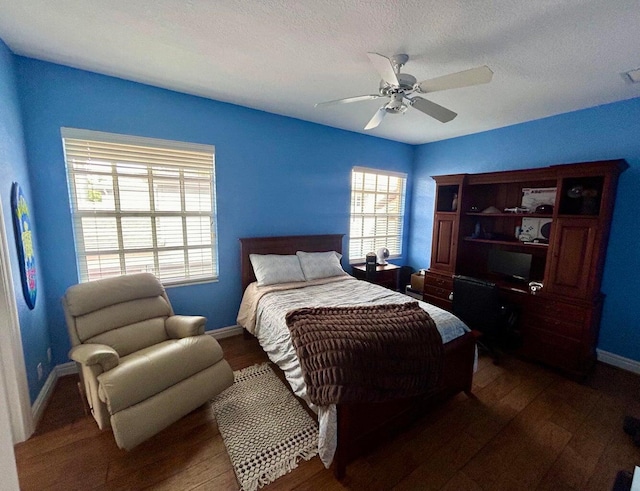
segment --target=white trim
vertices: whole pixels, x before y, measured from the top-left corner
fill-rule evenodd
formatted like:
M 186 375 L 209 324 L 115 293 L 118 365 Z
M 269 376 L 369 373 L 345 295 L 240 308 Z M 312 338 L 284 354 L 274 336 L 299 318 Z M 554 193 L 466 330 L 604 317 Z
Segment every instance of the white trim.
M 387 176 L 399 177 L 400 178 L 407 179 L 408 175 L 407 173 L 400 172 L 381 169 L 377 169 L 359 166 L 353 166 L 352 171 Z
M 3 313 L 0 317 L 0 376 L 4 376 L 4 384 L 9 405 L 9 412 L 11 423 L 13 443 L 18 443 L 27 440 L 35 430 L 35 426 L 32 415 L 20 329 L 15 292 L 13 284 L 6 230 L 2 205 L 0 201 L 0 309 Z
M 635 360 L 623 357 L 619 355 L 598 349 L 596 349 L 597 357 L 598 361 L 635 373 L 640 375 L 640 362 Z
M 56 377 L 59 378 L 63 376 L 71 375 L 79 373 L 78 367 L 76 362 L 71 361 L 66 363 L 60 364 L 55 367 Z
M 2 488 L 8 491 L 19 490 L 19 485 L 13 443 L 11 421 L 9 411 L 12 403 L 8 400 L 6 391 L 4 373 L 0 373 L 0 475 L 2 475 Z M 0 372 L 3 372 L 3 364 L 0 362 Z
M 42 416 L 55 387 L 58 378 L 57 367 L 49 373 L 46 381 L 32 406 L 32 411 L 34 422 L 37 425 Z
M 179 141 L 144 137 L 124 134 L 112 133 L 82 129 L 75 128 L 61 127 L 61 137 L 64 138 L 85 140 L 123 144 L 158 147 L 175 150 L 188 151 L 211 152 L 212 154 L 215 150 L 215 145 Z
M 215 150 L 213 146 L 169 141 L 72 129 L 62 128 L 63 146 L 74 230 L 76 256 L 80 282 L 120 274 L 144 271 L 153 272 L 164 284 L 185 284 L 214 281 L 218 280 L 217 227 L 215 207 Z M 172 196 L 171 201 L 175 206 L 162 206 L 164 192 Z M 102 255 L 111 256 L 112 260 L 99 260 Z M 174 238 L 165 242 L 168 233 Z M 198 206 L 190 204 L 195 200 Z
M 238 335 L 243 333 L 243 328 L 237 324 L 233 326 L 229 326 L 217 329 L 206 331 L 206 334 L 210 335 L 216 339 L 221 339 Z
M 403 174 L 373 170 L 361 167 L 353 167 L 351 174 L 350 217 L 350 224 L 348 244 L 349 263 L 364 262 L 366 254 L 381 247 L 389 248 L 391 258 L 398 258 L 402 255 L 403 247 L 403 232 L 405 223 L 407 175 Z M 390 189 L 390 184 L 386 182 L 383 189 L 378 188 L 381 176 L 387 179 L 396 178 L 401 184 L 401 190 Z M 397 212 L 392 212 L 386 204 L 381 210 L 380 205 L 396 200 L 400 200 Z M 368 176 L 374 178 L 373 189 L 367 189 Z M 378 202 L 383 196 L 385 201 Z

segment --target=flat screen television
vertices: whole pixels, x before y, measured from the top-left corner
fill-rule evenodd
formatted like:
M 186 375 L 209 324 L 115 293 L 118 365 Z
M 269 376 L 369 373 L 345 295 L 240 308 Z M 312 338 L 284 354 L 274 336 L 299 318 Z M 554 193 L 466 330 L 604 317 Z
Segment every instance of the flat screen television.
M 500 275 L 512 280 L 523 281 L 529 281 L 532 258 L 531 254 L 511 252 L 498 249 L 490 249 L 488 257 L 488 268 L 489 272 Z

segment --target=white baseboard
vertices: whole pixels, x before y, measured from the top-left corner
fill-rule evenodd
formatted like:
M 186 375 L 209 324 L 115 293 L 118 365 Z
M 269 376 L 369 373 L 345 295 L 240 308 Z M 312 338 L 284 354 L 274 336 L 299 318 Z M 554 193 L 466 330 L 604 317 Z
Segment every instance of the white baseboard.
M 68 375 L 72 375 L 78 373 L 78 365 L 74 362 L 66 362 L 68 363 L 60 364 L 55 367 L 57 377 L 67 376 Z
M 635 373 L 640 375 L 640 362 L 638 361 L 627 358 L 605 351 L 596 348 L 597 357 L 598 361 Z
M 243 328 L 240 325 L 230 326 L 212 330 L 205 332 L 212 336 L 216 339 L 221 339 L 237 335 L 242 334 Z
M 58 377 L 56 367 L 50 372 L 44 385 L 32 406 L 32 412 L 34 423 L 34 427 L 36 427 L 43 414 L 43 413 L 48 401 L 52 394 Z

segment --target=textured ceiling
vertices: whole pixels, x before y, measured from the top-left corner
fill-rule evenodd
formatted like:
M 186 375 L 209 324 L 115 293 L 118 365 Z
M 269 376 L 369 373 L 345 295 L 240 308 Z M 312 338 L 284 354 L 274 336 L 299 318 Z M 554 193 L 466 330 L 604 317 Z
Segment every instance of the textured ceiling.
M 32 57 L 349 130 L 414 144 L 423 143 L 472 133 L 606 103 L 640 96 L 640 84 L 631 84 L 622 73 L 640 66 L 640 0 L 497 0 L 493 1 L 415 0 L 378 2 L 361 0 L 199 0 L 0 0 L 0 37 L 17 54 Z M 366 132 L 362 129 L 380 106 L 382 99 L 318 108 L 313 108 L 316 102 L 378 92 L 379 77 L 365 54 L 372 51 L 387 55 L 406 52 L 411 58 L 402 70 L 422 80 L 486 64 L 495 72 L 490 84 L 429 94 L 428 98 L 460 114 L 445 125 L 411 108 L 403 115 L 389 115 L 378 128 Z

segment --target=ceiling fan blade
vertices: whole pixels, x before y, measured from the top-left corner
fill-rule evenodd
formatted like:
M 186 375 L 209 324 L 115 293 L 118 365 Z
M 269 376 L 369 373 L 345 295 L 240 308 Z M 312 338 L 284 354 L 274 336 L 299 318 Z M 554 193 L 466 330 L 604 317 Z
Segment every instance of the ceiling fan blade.
M 314 104 L 314 107 L 325 106 L 329 105 L 340 104 L 370 100 L 377 99 L 384 96 L 373 94 L 371 95 L 364 95 L 328 101 Z
M 380 54 L 372 52 L 368 52 L 367 54 L 370 60 L 381 77 L 383 81 L 390 85 L 399 85 L 398 79 L 392 63 L 390 59 Z
M 448 109 L 433 102 L 420 97 L 415 97 L 410 100 L 411 106 L 443 123 L 453 120 L 458 114 Z
M 366 130 L 372 129 L 376 127 L 381 123 L 384 118 L 386 114 L 386 110 L 385 107 L 387 106 L 382 106 L 374 115 L 364 128 Z
M 427 93 L 443 90 L 459 88 L 487 83 L 491 81 L 493 74 L 492 70 L 486 66 L 482 66 L 455 73 L 420 82 L 419 85 L 420 92 Z

